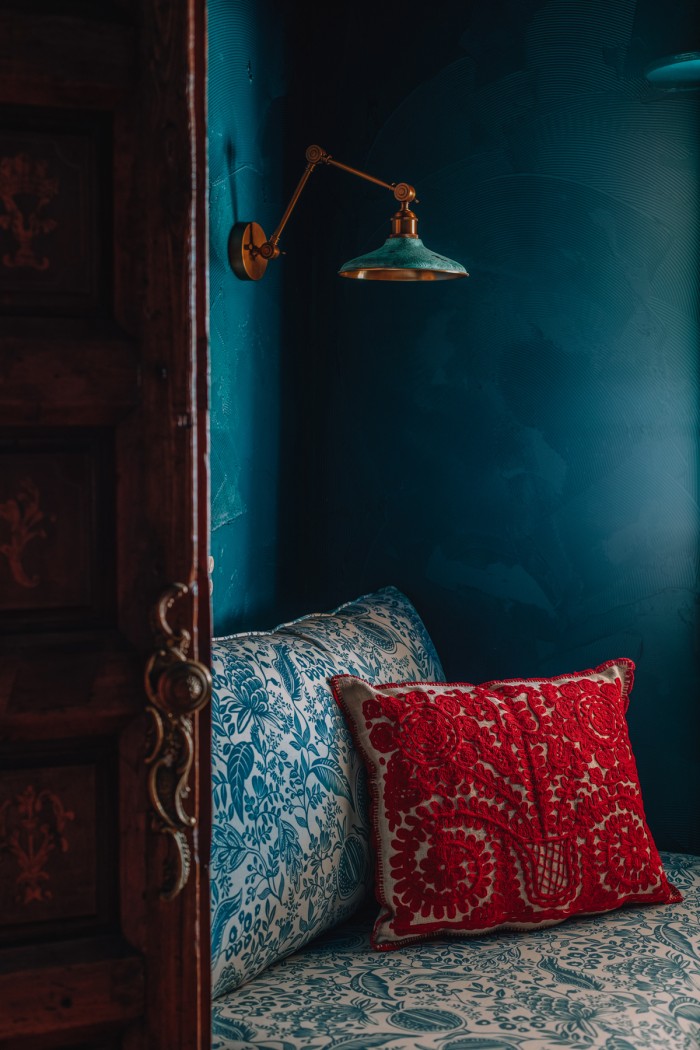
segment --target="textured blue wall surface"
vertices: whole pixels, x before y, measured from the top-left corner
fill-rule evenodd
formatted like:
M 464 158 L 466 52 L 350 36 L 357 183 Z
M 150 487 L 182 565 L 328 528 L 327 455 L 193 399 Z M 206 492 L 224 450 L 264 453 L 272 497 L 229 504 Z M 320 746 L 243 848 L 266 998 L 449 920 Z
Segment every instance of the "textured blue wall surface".
M 281 274 L 272 267 L 262 283 L 239 281 L 230 270 L 227 252 L 228 234 L 234 222 L 256 220 L 271 234 L 283 210 L 283 119 L 286 90 L 285 21 L 278 4 L 265 0 L 209 0 L 209 86 L 211 411 L 212 445 L 212 553 L 215 559 L 213 604 L 215 633 L 222 634 L 251 621 L 273 617 L 277 607 L 278 517 L 280 462 L 280 414 Z
M 214 608 L 217 633 L 239 625 L 266 627 L 286 615 L 332 605 L 389 582 L 406 590 L 423 615 L 450 677 L 469 680 L 565 672 L 627 654 L 639 668 L 628 719 L 652 828 L 661 846 L 700 851 L 700 707 L 698 700 L 698 496 L 700 95 L 660 93 L 645 82 L 642 68 L 658 55 L 690 48 L 695 0 L 499 0 L 479 6 L 444 0 L 407 27 L 399 2 L 325 5 L 299 0 L 285 25 L 285 6 L 262 0 L 210 0 L 211 276 Z M 341 261 L 378 246 L 386 235 L 394 201 L 377 188 L 327 168 L 316 173 L 284 238 L 288 253 L 258 286 L 238 283 L 227 270 L 225 243 L 232 220 L 254 218 L 272 229 L 303 166 L 303 149 L 311 141 L 382 178 L 416 184 L 421 234 L 429 248 L 463 261 L 473 276 L 464 281 L 409 286 L 338 280 L 334 273 Z
M 406 590 L 424 615 L 450 677 L 469 680 L 565 672 L 627 654 L 638 666 L 629 722 L 652 825 L 662 845 L 700 850 L 700 705 L 698 701 L 698 426 L 700 138 L 698 93 L 669 96 L 651 88 L 643 78 L 643 64 L 665 50 L 666 6 L 623 0 L 535 0 L 527 4 L 439 5 L 410 44 L 376 64 L 366 55 L 374 40 L 390 38 L 380 14 L 364 4 L 341 58 L 333 57 L 338 89 L 307 109 L 308 120 L 327 121 L 336 141 L 323 143 L 340 157 L 389 180 L 408 180 L 419 188 L 421 233 L 429 248 L 461 260 L 473 274 L 467 281 L 411 286 L 339 281 L 332 275 L 340 261 L 380 244 L 393 203 L 362 183 L 324 190 L 332 220 L 315 247 L 327 260 L 327 278 L 317 269 L 308 380 L 319 374 L 317 400 L 325 405 L 325 427 L 308 442 L 323 496 L 312 546 L 305 570 L 316 575 L 317 604 L 328 604 L 389 581 Z

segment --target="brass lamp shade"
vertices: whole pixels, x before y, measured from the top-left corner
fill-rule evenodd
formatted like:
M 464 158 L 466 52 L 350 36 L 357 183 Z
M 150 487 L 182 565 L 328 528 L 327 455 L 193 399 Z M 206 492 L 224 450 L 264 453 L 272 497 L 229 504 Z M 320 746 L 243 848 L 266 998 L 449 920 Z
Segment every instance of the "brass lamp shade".
M 400 281 L 428 281 L 453 279 L 469 276 L 465 267 L 459 263 L 429 250 L 418 236 L 390 236 L 379 249 L 348 261 L 338 271 L 339 275 L 344 277 L 369 280 Z

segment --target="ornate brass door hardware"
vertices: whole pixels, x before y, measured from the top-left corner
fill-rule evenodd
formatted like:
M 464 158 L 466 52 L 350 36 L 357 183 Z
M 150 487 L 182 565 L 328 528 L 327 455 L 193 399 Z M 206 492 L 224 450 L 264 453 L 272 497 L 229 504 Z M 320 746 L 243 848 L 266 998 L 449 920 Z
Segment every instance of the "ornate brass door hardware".
M 212 680 L 208 668 L 198 661 L 187 659 L 191 636 L 184 628 L 175 634 L 166 618 L 174 602 L 188 593 L 188 586 L 177 582 L 165 590 L 153 610 L 154 626 L 160 645 L 148 660 L 145 671 L 145 687 L 149 702 L 147 710 L 152 719 L 154 738 L 152 748 L 145 761 L 150 767 L 148 782 L 149 798 L 154 811 L 154 828 L 171 838 L 174 848 L 174 860 L 167 863 L 160 895 L 163 900 L 173 900 L 187 883 L 191 864 L 191 852 L 186 831 L 195 827 L 196 819 L 185 811 L 184 802 L 189 793 L 189 776 L 193 761 L 193 735 L 191 715 L 205 707 L 211 698 Z

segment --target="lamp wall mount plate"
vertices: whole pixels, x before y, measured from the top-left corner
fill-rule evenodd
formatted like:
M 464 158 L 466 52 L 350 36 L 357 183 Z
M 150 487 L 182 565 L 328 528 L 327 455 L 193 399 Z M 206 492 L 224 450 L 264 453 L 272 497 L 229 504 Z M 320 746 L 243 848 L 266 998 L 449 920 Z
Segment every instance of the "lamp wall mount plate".
M 391 219 L 391 234 L 380 249 L 344 264 L 339 271 L 341 276 L 361 279 L 410 281 L 440 280 L 469 276 L 461 264 L 428 250 L 418 236 L 418 218 L 410 206 L 417 201 L 415 188 L 407 183 L 388 183 L 373 176 L 336 160 L 318 145 L 311 145 L 306 151 L 307 166 L 277 227 L 269 239 L 258 222 L 247 221 L 235 224 L 230 234 L 228 248 L 230 265 L 239 279 L 258 281 L 264 276 L 269 262 L 280 255 L 279 240 L 293 210 L 311 174 L 320 163 L 335 167 L 390 190 L 400 206 Z
M 240 279 L 257 281 L 263 277 L 272 254 L 268 256 L 265 251 L 270 243 L 262 227 L 257 222 L 241 222 L 235 224 L 231 231 L 228 248 L 230 264 L 234 272 Z

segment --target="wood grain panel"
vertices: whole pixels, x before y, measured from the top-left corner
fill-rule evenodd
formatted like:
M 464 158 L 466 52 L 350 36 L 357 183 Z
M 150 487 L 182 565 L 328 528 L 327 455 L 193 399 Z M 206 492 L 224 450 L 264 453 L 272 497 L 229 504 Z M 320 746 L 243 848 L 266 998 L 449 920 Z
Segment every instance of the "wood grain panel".
M 18 10 L 0 12 L 0 96 L 7 100 L 27 104 L 44 104 L 89 107 L 110 106 L 122 100 L 125 88 L 133 83 L 136 66 L 136 36 L 133 25 L 107 22 L 108 17 L 124 4 L 72 3 L 59 14 L 55 3 L 16 5 Z M 32 15 L 31 6 L 48 10 L 40 19 Z M 95 7 L 103 10 L 105 21 L 94 17 Z M 93 18 L 82 17 L 91 10 Z
M 41 1036 L 32 1035 L 30 1050 L 121 1050 L 125 1045 L 120 1034 L 112 1035 L 106 1034 L 104 1025 L 90 1025 L 78 1031 L 73 1030 L 69 1033 L 61 1031 Z M 28 1050 L 27 1038 L 0 1039 L 0 1050 Z
M 142 708 L 139 691 L 142 686 L 143 668 L 137 654 L 128 651 L 116 632 L 73 633 L 69 646 L 62 636 L 16 635 L 0 639 L 0 742 L 66 739 L 95 735 L 102 736 L 120 731 Z
M 35 1045 L 33 1039 L 41 1033 L 59 1033 L 92 1026 L 124 1023 L 142 1013 L 144 1002 L 144 962 L 118 942 L 94 940 L 45 947 L 42 965 L 37 966 L 36 954 L 25 950 L 0 952 L 0 1000 L 4 1008 L 0 1012 L 0 1041 L 14 1037 L 33 1037 L 23 1045 L 29 1050 Z M 69 1036 L 66 1043 L 76 1045 L 76 1036 Z
M 31 1050 L 121 1050 L 125 1045 L 120 1034 L 111 1035 L 105 1033 L 105 1026 L 99 1025 L 90 1025 L 81 1030 L 68 1033 L 63 1031 L 41 1036 L 33 1035 L 31 1039 Z M 28 1050 L 26 1038 L 13 1039 L 0 1039 L 0 1050 Z
M 3 404 L 2 425 L 42 426 L 67 425 L 99 426 L 116 423 L 138 404 L 139 388 L 136 348 L 133 343 L 113 330 L 105 331 L 95 323 L 51 322 L 52 335 L 47 337 L 45 320 L 38 324 L 23 318 L 3 321 L 0 354 L 0 394 Z

